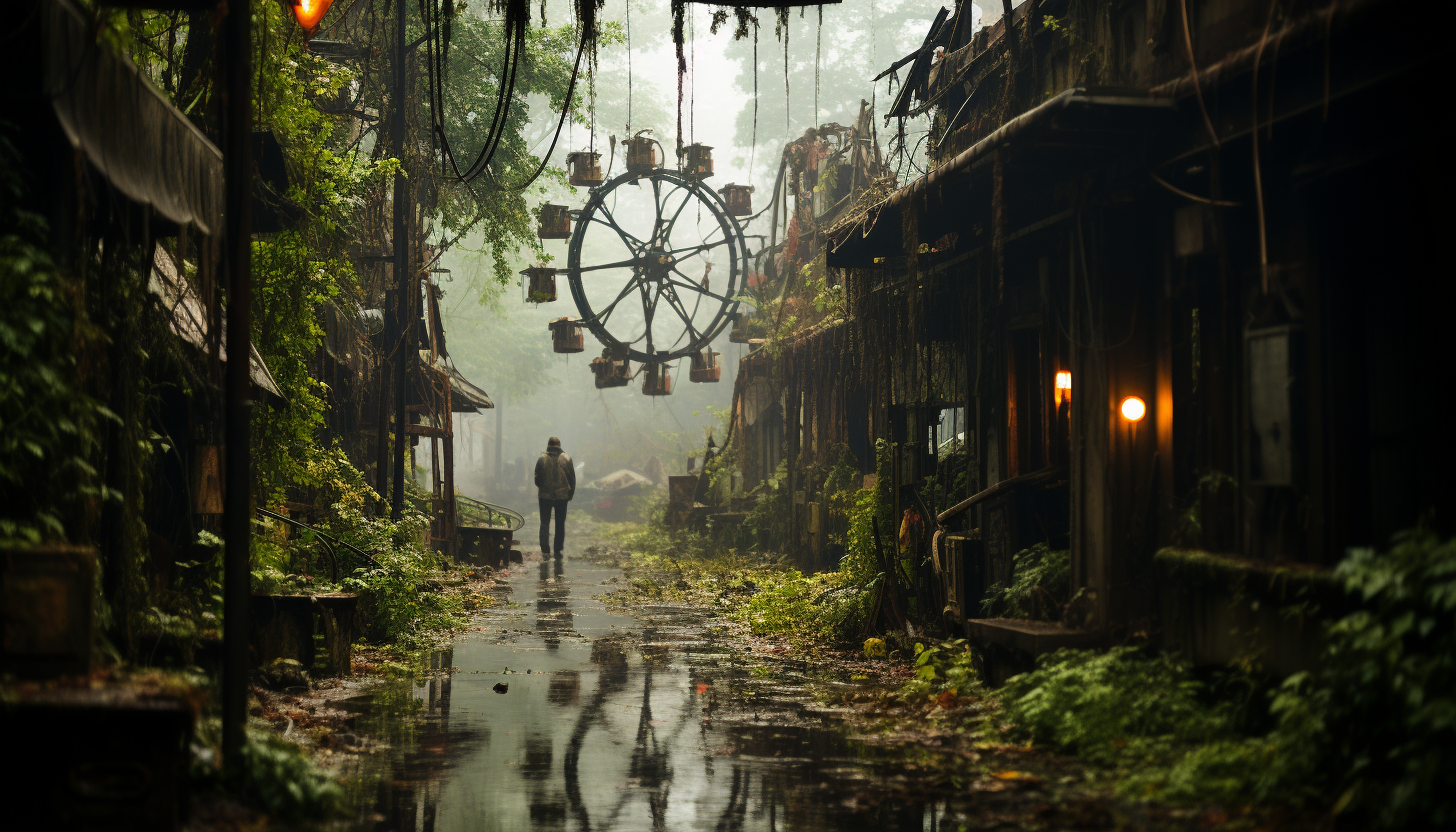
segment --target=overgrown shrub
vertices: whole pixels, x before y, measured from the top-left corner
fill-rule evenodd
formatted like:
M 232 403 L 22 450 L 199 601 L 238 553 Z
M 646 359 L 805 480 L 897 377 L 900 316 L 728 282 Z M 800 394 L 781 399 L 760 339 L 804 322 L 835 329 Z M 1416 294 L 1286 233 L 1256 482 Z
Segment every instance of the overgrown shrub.
M 902 696 L 919 696 L 951 694 L 955 696 L 963 696 L 981 690 L 979 677 L 975 669 L 975 655 L 964 639 L 955 639 L 938 644 L 926 645 L 918 642 L 914 646 L 915 678 L 903 685 L 901 691 Z
M 1018 729 L 1036 741 L 1052 744 L 1096 762 L 1117 763 L 1128 759 L 1168 763 L 1185 746 L 1214 739 L 1228 730 L 1230 722 L 1226 713 L 1199 700 L 1203 686 L 1191 677 L 1186 663 L 1167 655 L 1145 656 L 1136 647 L 1119 647 L 1106 652 L 1062 649 L 1044 658 L 1035 671 L 1011 678 L 1003 690 L 1007 713 Z
M 1338 808 L 1390 829 L 1414 826 L 1451 827 L 1456 819 L 1456 683 L 1456 538 L 1444 541 L 1426 528 L 1399 533 L 1388 550 L 1354 549 L 1335 571 L 1361 606 L 1329 626 L 1327 651 L 1319 671 L 1291 676 L 1278 691 L 1271 707 L 1280 720 L 1273 736 L 1285 753 L 1306 755 L 1318 761 L 1319 781 L 1341 795 Z
M 94 466 L 102 419 L 116 417 L 83 389 L 78 379 L 77 350 L 80 341 L 98 337 L 94 331 L 87 335 L 73 286 L 69 286 L 45 249 L 48 228 L 42 216 L 17 208 L 23 194 L 16 150 L 0 136 L 0 275 L 0 482 L 7 496 L 0 504 L 0 542 L 29 544 L 66 539 L 74 534 L 88 503 L 102 496 L 109 497 Z
M 200 724 L 198 741 L 194 748 L 193 780 L 195 785 L 229 791 L 265 812 L 275 821 L 292 822 L 341 818 L 347 814 L 344 790 L 328 773 L 319 767 L 302 747 L 268 730 L 250 727 L 242 750 L 240 769 L 228 780 L 216 764 L 221 725 L 217 719 L 207 719 Z
M 1071 559 L 1069 550 L 1051 550 L 1046 543 L 1039 543 L 1014 555 L 1010 585 L 993 584 L 982 603 L 982 611 L 989 616 L 999 614 L 1015 618 L 1052 621 L 1060 619 L 1062 611 L 1069 599 L 1071 580 Z

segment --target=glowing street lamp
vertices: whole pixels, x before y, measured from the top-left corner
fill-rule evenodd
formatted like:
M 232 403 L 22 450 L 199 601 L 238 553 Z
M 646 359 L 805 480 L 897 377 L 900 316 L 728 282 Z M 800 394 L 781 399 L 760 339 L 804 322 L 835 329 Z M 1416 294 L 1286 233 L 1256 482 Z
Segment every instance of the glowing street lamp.
M 1145 403 L 1141 398 L 1134 396 L 1130 396 L 1123 399 L 1120 406 L 1120 413 L 1125 420 L 1135 423 L 1143 419 L 1146 414 L 1146 407 Z
M 334 0 L 292 0 L 292 10 L 297 22 L 307 33 L 312 34 L 318 27 L 319 23 L 330 7 Z

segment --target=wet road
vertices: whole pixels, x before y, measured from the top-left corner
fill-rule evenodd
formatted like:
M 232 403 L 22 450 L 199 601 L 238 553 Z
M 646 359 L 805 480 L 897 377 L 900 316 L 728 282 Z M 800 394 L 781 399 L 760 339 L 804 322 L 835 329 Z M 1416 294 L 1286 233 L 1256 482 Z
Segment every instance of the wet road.
M 387 685 L 373 696 L 371 733 L 389 743 L 372 764 L 387 767 L 360 797 L 361 829 L 437 832 L 496 830 L 934 830 L 958 828 L 943 817 L 962 813 L 927 794 L 900 760 L 846 740 L 832 711 L 814 705 L 805 677 L 791 665 L 766 668 L 740 653 L 702 610 L 655 606 L 630 617 L 607 608 L 599 597 L 614 588 L 619 571 L 568 558 L 564 563 L 515 566 L 509 578 L 509 603 L 483 616 L 482 626 L 436 657 L 442 672 L 428 679 Z

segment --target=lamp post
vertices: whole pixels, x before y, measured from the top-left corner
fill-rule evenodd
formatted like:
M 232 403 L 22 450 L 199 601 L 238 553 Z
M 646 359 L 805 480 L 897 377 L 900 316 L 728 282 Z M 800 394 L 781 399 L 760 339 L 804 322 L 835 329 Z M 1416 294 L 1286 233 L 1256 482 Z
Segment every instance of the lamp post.
M 224 599 L 223 629 L 224 655 L 222 682 L 222 747 L 225 770 L 234 775 L 240 770 L 245 742 L 250 599 L 251 469 L 250 432 L 251 283 L 251 239 L 250 216 L 252 164 L 250 143 L 251 133 L 251 13 L 248 0 L 233 0 L 226 8 L 221 46 L 225 199 L 223 246 L 228 287 L 225 382 Z
M 406 199 L 407 185 L 404 171 L 405 153 L 406 64 L 408 53 L 406 30 L 405 3 L 401 0 L 395 6 L 397 15 L 394 88 L 392 96 L 391 142 L 400 164 L 394 176 L 392 243 L 396 284 L 394 311 L 394 387 L 395 433 L 391 502 L 391 519 L 397 523 L 403 516 L 406 428 L 408 421 L 406 402 L 406 357 L 416 354 L 409 337 L 414 332 L 407 315 L 411 299 L 410 292 L 412 283 L 409 267 L 409 245 L 407 237 Z

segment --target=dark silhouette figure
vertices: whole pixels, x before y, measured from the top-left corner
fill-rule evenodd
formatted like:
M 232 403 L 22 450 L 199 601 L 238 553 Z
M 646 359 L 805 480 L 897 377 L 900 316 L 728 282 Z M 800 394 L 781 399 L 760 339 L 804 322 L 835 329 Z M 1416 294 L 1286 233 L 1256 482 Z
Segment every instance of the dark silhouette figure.
M 558 438 L 550 437 L 546 450 L 537 461 L 534 479 L 537 489 L 541 516 L 540 535 L 540 549 L 543 555 L 552 554 L 559 558 L 563 551 L 567 503 L 571 500 L 576 486 L 574 466 L 570 457 L 563 452 Z M 555 515 L 555 548 L 551 549 L 549 532 L 553 511 Z

